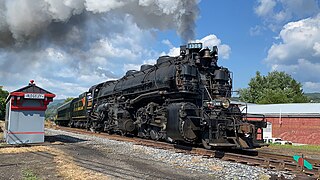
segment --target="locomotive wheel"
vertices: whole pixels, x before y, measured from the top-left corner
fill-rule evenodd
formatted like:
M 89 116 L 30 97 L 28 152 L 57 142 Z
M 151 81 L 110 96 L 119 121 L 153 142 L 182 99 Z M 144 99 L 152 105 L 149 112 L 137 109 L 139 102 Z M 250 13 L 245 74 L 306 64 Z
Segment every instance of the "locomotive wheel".
M 96 125 L 97 127 L 97 123 L 96 122 L 92 122 L 91 124 L 90 122 L 89 129 L 90 131 L 96 133 L 98 132 L 99 133 L 101 132 L 98 130 L 97 129 Z
M 197 139 L 197 135 L 193 129 L 195 126 L 192 121 L 192 120 L 188 119 L 190 118 L 185 118 L 185 120 L 180 120 L 180 124 L 181 134 L 183 134 L 184 139 L 189 142 L 193 142 Z
M 69 127 L 74 128 L 75 126 L 74 127 L 74 122 L 71 120 L 68 125 Z
M 138 110 L 136 114 L 137 120 L 138 120 L 137 123 L 138 121 L 138 126 L 141 126 L 142 124 L 146 124 L 150 121 L 149 117 L 146 112 L 146 108 L 143 107 L 139 109 Z
M 88 120 L 85 125 L 86 130 L 89 131 L 90 129 L 91 124 L 89 120 Z
M 133 121 L 131 120 L 124 120 L 123 125 L 124 130 L 127 132 L 131 132 L 135 130 L 135 126 Z
M 156 140 L 156 141 L 159 140 L 159 135 L 157 131 L 158 130 L 150 130 L 150 135 L 151 139 Z

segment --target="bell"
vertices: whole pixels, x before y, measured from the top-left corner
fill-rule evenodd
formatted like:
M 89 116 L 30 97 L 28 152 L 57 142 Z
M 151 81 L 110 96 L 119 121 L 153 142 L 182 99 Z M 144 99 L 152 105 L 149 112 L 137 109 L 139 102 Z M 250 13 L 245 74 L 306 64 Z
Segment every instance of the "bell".
M 204 52 L 203 58 L 212 58 L 210 54 L 210 50 L 208 49 L 207 48 Z

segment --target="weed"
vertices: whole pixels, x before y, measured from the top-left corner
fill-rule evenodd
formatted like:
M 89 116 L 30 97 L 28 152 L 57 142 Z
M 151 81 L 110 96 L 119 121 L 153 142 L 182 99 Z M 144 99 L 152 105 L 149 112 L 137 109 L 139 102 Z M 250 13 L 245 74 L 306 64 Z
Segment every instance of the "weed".
M 284 145 L 274 144 L 270 144 L 270 147 L 280 148 L 289 149 L 297 150 L 310 151 L 320 152 L 320 146 L 318 145 L 303 145 L 299 146 L 289 145 Z
M 28 169 L 24 169 L 22 172 L 23 180 L 39 180 L 39 178 L 37 176 L 32 170 Z

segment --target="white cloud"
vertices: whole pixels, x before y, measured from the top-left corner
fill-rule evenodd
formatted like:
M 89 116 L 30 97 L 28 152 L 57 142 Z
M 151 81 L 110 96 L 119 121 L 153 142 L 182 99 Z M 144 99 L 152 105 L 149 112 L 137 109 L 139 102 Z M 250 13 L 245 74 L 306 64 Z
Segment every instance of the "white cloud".
M 146 59 L 148 60 L 144 60 L 143 63 L 144 64 L 154 65 L 156 63 L 156 59 Z
M 180 47 L 173 47 L 171 48 L 170 49 L 168 53 L 165 53 L 161 55 L 177 56 L 180 54 Z
M 110 41 L 109 39 L 101 39 L 95 42 L 91 45 L 90 54 L 97 56 L 109 58 L 125 58 L 129 60 L 133 60 L 137 58 L 137 55 L 133 50 L 121 47 L 114 47 L 114 46 Z
M 280 43 L 274 44 L 271 47 L 268 52 L 268 57 L 267 55 L 266 61 L 270 63 L 283 63 L 290 64 L 291 62 L 295 62 L 299 59 L 307 59 L 311 61 L 318 61 L 318 59 L 312 56 L 317 48 L 317 43 L 320 42 L 320 14 L 313 18 L 309 18 L 294 22 L 289 22 L 291 23 L 286 24 L 280 32 L 279 37 L 281 41 Z
M 219 56 L 223 57 L 221 58 L 224 59 L 229 59 L 230 53 L 231 53 L 231 49 L 230 46 L 223 44 L 218 46 L 219 52 Z
M 113 32 L 112 36 L 106 36 L 88 43 L 88 49 L 63 49 L 59 46 L 51 45 L 42 49 L 28 49 L 18 53 L 14 51 L 7 51 L 1 54 L 0 66 L 2 70 L 0 71 L 1 83 L 6 90 L 13 91 L 27 84 L 30 79 L 34 79 L 38 85 L 58 95 L 58 99 L 77 95 L 87 90 L 93 85 L 105 81 L 121 77 L 125 71 L 122 67 L 125 64 L 134 62 L 140 65 L 144 62 L 152 62 L 151 59 L 155 59 L 157 53 L 151 53 L 155 51 L 144 45 L 144 41 L 148 41 L 152 42 L 154 40 L 152 34 L 148 31 L 139 29 L 129 18 L 125 20 L 126 22 L 117 21 L 124 24 L 124 31 L 119 33 Z M 133 37 L 131 33 L 135 35 Z
M 304 82 L 303 85 L 304 88 L 308 90 L 308 92 L 319 92 L 320 87 L 320 83 L 318 81 L 317 83 L 313 82 Z
M 276 31 L 280 29 L 283 24 L 288 22 L 292 20 L 296 20 L 298 19 L 305 18 L 316 15 L 320 12 L 319 1 L 320 0 L 258 0 L 257 6 L 255 7 L 254 8 L 254 12 L 260 17 L 264 20 L 264 24 L 273 31 Z
M 251 27 L 249 33 L 250 31 L 250 35 L 253 36 L 261 35 L 264 29 L 264 27 L 257 25 L 255 27 Z
M 259 16 L 265 16 L 271 13 L 273 13 L 273 10 L 276 5 L 276 1 L 274 0 L 258 0 L 258 4 L 259 3 L 257 7 L 255 7 L 255 13 Z
M 206 36 L 201 39 L 199 39 L 191 41 L 192 42 L 200 42 L 203 44 L 203 48 L 209 47 L 208 48 L 212 49 L 213 46 L 218 46 L 219 54 L 219 56 L 223 58 L 224 59 L 228 59 L 230 55 L 231 51 L 230 45 L 222 44 L 220 39 L 215 36 L 214 34 L 211 34 Z M 180 47 L 172 47 L 170 46 L 171 42 L 170 41 L 165 43 L 169 44 L 170 49 L 168 53 L 164 53 L 161 55 L 165 55 L 166 54 L 170 56 L 178 56 L 180 53 Z
M 281 22 L 290 20 L 290 19 L 295 17 L 300 18 L 306 17 L 319 13 L 319 1 L 317 0 L 259 0 L 257 5 L 254 9 L 255 13 L 259 16 L 267 19 L 273 21 Z
M 274 43 L 269 49 L 267 57 L 265 58 L 265 62 L 270 66 L 272 70 L 276 70 L 285 71 L 304 84 L 308 83 L 320 83 L 320 76 L 318 76 L 320 69 L 320 61 L 319 57 L 320 47 L 320 14 L 312 18 L 309 18 L 294 22 L 290 22 L 283 27 L 279 34 L 280 43 Z
M 284 9 L 282 12 L 289 15 L 285 15 L 289 17 L 297 16 L 298 18 L 308 16 L 319 13 L 319 1 L 317 0 L 282 0 L 279 2 L 283 4 L 282 5 Z
M 314 56 L 320 56 L 320 43 L 319 42 L 315 42 L 313 48 L 314 52 Z
M 87 11 L 91 11 L 95 13 L 98 13 L 107 12 L 113 9 L 119 8 L 124 6 L 125 4 L 125 2 L 117 0 L 106 0 L 108 1 L 100 0 L 86 0 L 85 5 L 86 5 L 86 9 Z
M 174 47 L 171 42 L 167 39 L 163 40 L 162 39 L 162 43 L 166 45 L 170 48 L 173 48 Z
M 129 70 L 135 70 L 139 71 L 140 69 L 140 65 L 138 64 L 124 64 L 123 67 L 123 71 L 125 71 L 125 72 Z

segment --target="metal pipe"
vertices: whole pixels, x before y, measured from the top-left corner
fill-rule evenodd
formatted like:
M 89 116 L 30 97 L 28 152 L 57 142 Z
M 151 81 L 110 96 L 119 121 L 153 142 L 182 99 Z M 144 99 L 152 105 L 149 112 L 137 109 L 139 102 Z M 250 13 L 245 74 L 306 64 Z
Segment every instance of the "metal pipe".
M 107 109 L 109 105 L 109 103 L 105 103 L 100 105 L 99 105 L 97 109 L 98 112 L 104 111 L 107 110 Z
M 155 92 L 151 92 L 143 94 L 142 94 L 130 101 L 130 104 L 133 104 L 148 96 L 154 95 L 161 94 L 165 93 L 165 91 L 153 91 Z

